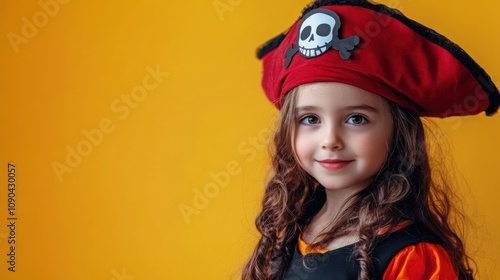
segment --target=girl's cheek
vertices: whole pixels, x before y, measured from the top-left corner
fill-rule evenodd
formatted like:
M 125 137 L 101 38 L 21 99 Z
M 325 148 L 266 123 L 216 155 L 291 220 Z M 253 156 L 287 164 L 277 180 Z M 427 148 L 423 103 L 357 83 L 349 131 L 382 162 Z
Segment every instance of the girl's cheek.
M 304 154 L 305 149 L 306 151 L 305 140 L 304 142 L 302 138 L 297 141 L 296 142 L 295 147 L 297 155 L 300 156 L 303 154 Z
M 302 136 L 299 135 L 296 140 L 295 143 L 295 151 L 297 155 L 297 156 L 302 157 L 306 156 L 311 153 L 314 147 L 313 148 L 314 143 L 313 139 L 312 139 L 306 135 L 302 135 Z
M 357 144 L 356 146 L 359 147 L 359 151 L 363 154 L 378 154 L 376 155 L 384 154 L 388 153 L 387 148 L 386 140 L 385 137 L 380 137 L 383 135 L 377 135 L 375 138 L 374 135 L 366 135 L 366 136 L 360 139 L 358 139 Z

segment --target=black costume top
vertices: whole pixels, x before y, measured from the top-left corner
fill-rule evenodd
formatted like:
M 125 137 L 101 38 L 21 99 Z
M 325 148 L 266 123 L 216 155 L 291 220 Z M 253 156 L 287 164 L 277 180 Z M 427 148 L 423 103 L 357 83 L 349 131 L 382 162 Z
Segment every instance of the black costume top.
M 310 253 L 304 256 L 301 255 L 297 248 L 294 253 L 293 259 L 290 267 L 283 279 L 286 280 L 304 280 L 308 279 L 313 280 L 356 280 L 359 272 L 359 263 L 351 255 L 356 244 L 352 244 L 324 253 Z M 393 258 L 400 251 L 406 247 L 412 245 L 422 242 L 441 244 L 440 240 L 428 230 L 422 226 L 417 224 L 412 224 L 390 234 L 387 238 L 379 242 L 375 247 L 372 254 L 374 268 L 373 279 L 382 280 L 385 270 Z

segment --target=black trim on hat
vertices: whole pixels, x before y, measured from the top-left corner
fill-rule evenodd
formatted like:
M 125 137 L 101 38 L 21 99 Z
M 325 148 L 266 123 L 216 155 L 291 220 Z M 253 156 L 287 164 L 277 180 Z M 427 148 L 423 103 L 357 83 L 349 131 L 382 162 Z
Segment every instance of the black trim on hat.
M 485 111 L 487 117 L 495 114 L 500 106 L 500 92 L 484 69 L 480 66 L 459 46 L 448 39 L 444 36 L 429 28 L 403 15 L 399 10 L 391 8 L 381 4 L 377 4 L 364 0 L 319 0 L 314 2 L 303 10 L 301 17 L 297 21 L 310 11 L 323 6 L 340 5 L 348 5 L 366 8 L 386 15 L 399 21 L 426 39 L 440 46 L 446 50 L 451 54 L 467 68 L 476 79 L 486 93 L 489 99 L 489 104 Z M 279 46 L 284 39 L 288 32 L 288 30 L 270 40 L 260 47 L 257 51 L 257 57 L 260 59 Z
M 261 59 L 267 54 L 278 47 L 287 35 L 288 31 L 282 33 L 266 42 L 262 46 L 258 48 L 257 53 L 257 59 Z

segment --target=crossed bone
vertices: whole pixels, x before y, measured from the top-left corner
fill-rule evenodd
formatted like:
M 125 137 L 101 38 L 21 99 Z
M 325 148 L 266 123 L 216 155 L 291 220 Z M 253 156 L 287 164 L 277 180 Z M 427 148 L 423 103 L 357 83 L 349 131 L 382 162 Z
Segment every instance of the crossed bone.
M 336 50 L 340 52 L 340 57 L 345 60 L 349 59 L 351 55 L 351 51 L 360 43 L 360 37 L 355 35 L 350 36 L 350 37 L 342 39 L 337 38 L 333 38 L 331 42 L 326 45 L 326 49 L 324 53 L 331 48 Z M 284 66 L 286 69 L 290 65 L 292 57 L 299 51 L 299 46 L 295 46 L 291 44 L 286 51 L 284 56 L 285 62 Z

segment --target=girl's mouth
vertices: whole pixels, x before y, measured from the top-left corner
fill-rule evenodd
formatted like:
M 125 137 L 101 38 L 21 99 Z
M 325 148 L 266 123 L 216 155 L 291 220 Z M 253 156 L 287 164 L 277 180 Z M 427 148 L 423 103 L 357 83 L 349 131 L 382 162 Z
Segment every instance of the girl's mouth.
M 327 170 L 334 171 L 339 170 L 351 163 L 354 160 L 337 160 L 339 159 L 331 160 L 327 160 L 329 159 L 325 160 L 317 161 L 321 166 Z

